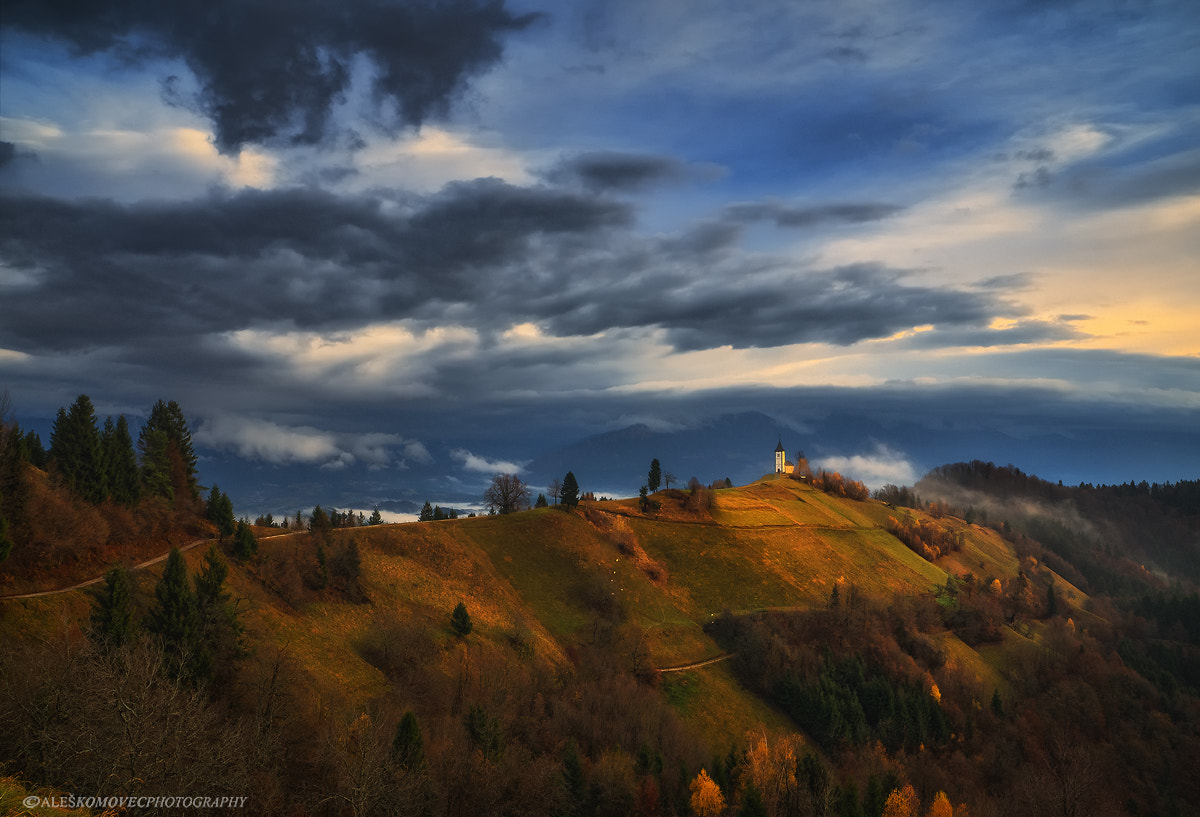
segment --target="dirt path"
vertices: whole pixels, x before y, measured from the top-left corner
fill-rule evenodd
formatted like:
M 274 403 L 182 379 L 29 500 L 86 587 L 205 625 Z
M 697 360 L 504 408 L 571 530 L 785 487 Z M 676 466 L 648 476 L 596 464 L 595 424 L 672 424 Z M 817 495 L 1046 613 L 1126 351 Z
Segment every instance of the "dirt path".
M 737 653 L 731 652 L 713 658 L 684 665 L 664 668 L 657 668 L 655 671 L 662 673 L 673 672 L 679 672 L 703 667 L 726 660 L 733 657 Z
M 15 599 L 27 599 L 47 596 L 70 592 L 97 584 L 104 580 L 105 576 L 101 576 L 64 588 L 20 594 L 0 596 L 0 600 Z M 169 552 L 131 567 L 131 571 L 139 570 L 167 560 Z M 183 552 L 212 541 L 211 539 L 200 539 L 191 542 L 178 549 Z

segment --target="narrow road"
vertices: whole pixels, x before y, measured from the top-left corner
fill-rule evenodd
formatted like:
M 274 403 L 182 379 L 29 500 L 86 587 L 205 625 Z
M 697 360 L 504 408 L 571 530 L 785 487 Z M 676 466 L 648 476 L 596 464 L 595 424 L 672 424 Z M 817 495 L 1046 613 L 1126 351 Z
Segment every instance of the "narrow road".
M 97 584 L 104 580 L 106 576 L 102 575 L 84 582 L 63 588 L 22 594 L 0 596 L 0 600 L 36 598 L 70 592 Z M 131 567 L 131 572 L 165 561 L 169 557 L 169 552 Z M 198 539 L 179 548 L 182 553 L 199 545 L 212 541 L 211 539 Z
M 731 652 L 713 658 L 684 665 L 664 668 L 657 668 L 655 671 L 662 673 L 673 672 L 679 672 L 703 667 L 726 660 L 733 657 L 737 653 Z

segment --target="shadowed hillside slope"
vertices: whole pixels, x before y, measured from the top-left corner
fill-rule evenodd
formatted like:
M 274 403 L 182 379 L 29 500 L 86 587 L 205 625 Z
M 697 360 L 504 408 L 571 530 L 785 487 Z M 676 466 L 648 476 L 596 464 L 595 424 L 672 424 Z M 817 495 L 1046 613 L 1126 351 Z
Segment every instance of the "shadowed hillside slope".
M 574 510 L 545 508 L 501 516 L 287 533 L 261 528 L 257 554 L 243 563 L 231 557 L 225 587 L 242 629 L 242 656 L 216 672 L 208 706 L 262 749 L 255 764 L 273 783 L 263 789 L 259 810 L 323 813 L 332 798 L 354 813 L 408 813 L 388 799 L 401 790 L 445 814 L 503 813 L 520 801 L 528 814 L 690 813 L 689 785 L 703 766 L 734 804 L 784 753 L 822 773 L 845 813 L 880 814 L 888 793 L 911 781 L 926 804 L 941 790 L 972 808 L 990 809 L 1018 783 L 1034 792 L 1056 739 L 1081 727 L 1075 715 L 1046 714 L 1036 726 L 1018 719 L 1067 692 L 1072 656 L 1092 656 L 1091 671 L 1104 678 L 1123 671 L 1106 659 L 1115 627 L 1080 589 L 990 530 L 953 517 L 826 494 L 804 481 L 773 475 L 739 488 L 660 491 L 644 511 L 637 499 L 587 502 Z M 7 701 L 43 700 L 55 682 L 18 669 L 54 663 L 37 644 L 65 641 L 87 667 L 110 660 L 87 649 L 89 590 L 0 604 Z M 81 789 L 90 780 L 51 753 L 17 754 L 5 758 L 36 784 Z M 1146 796 L 1162 787 L 1156 765 L 1097 791 L 1107 796 Z M 134 574 L 134 606 L 143 621 L 153 609 L 161 564 Z M 405 719 L 415 715 L 424 743 L 422 766 L 397 761 Z M 1172 740 L 1195 743 L 1195 699 L 1176 695 L 1172 716 L 1188 726 Z M 33 746 L 51 727 L 9 710 Z M 1136 708 L 1166 707 L 1149 686 L 1135 686 Z M 470 615 L 470 633 L 456 632 L 450 614 L 461 601 Z M 998 753 L 1024 729 L 1027 747 L 1006 761 Z M 1106 747 L 1085 760 L 1096 765 L 1119 762 L 1120 750 Z M 184 555 L 193 576 L 208 558 L 197 548 Z M 670 674 L 656 669 L 726 659 Z

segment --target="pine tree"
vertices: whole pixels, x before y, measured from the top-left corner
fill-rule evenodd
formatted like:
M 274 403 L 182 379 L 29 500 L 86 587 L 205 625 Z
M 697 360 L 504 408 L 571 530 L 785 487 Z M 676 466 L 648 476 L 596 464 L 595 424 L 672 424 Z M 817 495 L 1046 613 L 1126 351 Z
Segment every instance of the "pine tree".
M 24 517 L 29 488 L 26 477 L 27 467 L 30 463 L 28 440 L 30 436 L 36 439 L 36 434 L 22 435 L 19 426 L 14 422 L 6 424 L 0 415 L 0 563 L 9 557 L 13 547 L 13 529 L 19 526 Z
M 466 607 L 463 602 L 459 602 L 452 612 L 451 619 L 451 625 L 455 633 L 462 637 L 470 634 L 473 629 L 473 624 Z
M 562 482 L 560 490 L 560 503 L 570 509 L 578 505 L 580 497 L 579 485 L 573 472 L 568 471 Z
M 228 565 L 214 544 L 210 544 L 200 571 L 194 578 L 196 614 L 197 618 L 197 639 L 192 662 L 192 672 L 195 677 L 205 679 L 212 675 L 215 658 L 236 653 L 241 629 L 234 611 L 229 602 L 229 595 L 224 586 L 229 570 Z
M 195 577 L 195 597 L 197 612 L 202 619 L 226 601 L 228 597 L 223 588 L 224 582 L 228 574 L 228 565 L 214 545 L 210 543 L 201 572 Z
M 52 430 L 50 454 L 60 476 L 71 491 L 86 501 L 97 504 L 105 500 L 108 494 L 100 435 L 93 406 L 87 395 L 79 395 L 69 412 L 60 408 Z
M 423 736 L 414 713 L 410 710 L 405 712 L 399 724 L 391 746 L 390 757 L 393 763 L 400 768 L 410 770 L 419 768 L 424 765 L 425 760 Z
M 155 588 L 156 603 L 149 612 L 146 622 L 147 629 L 162 638 L 165 649 L 173 657 L 176 669 L 189 675 L 192 667 L 184 665 L 194 659 L 198 646 L 198 620 L 196 599 L 189 584 L 186 564 L 178 548 L 172 548 L 162 577 Z
M 138 448 L 141 458 L 141 486 L 143 494 L 164 499 L 170 502 L 174 501 L 175 494 L 172 482 L 172 474 L 169 439 L 164 431 L 144 428 L 139 435 Z
M 367 524 L 371 526 L 379 525 L 383 523 L 383 518 L 377 506 L 367 521 Z
M 214 483 L 207 502 L 206 517 L 216 525 L 219 535 L 223 538 L 234 533 L 236 528 L 232 504 L 229 498 L 219 490 L 218 486 Z
M 655 457 L 651 462 L 648 474 L 647 487 L 650 493 L 657 492 L 661 484 L 662 478 L 662 472 L 659 460 Z
M 120 414 L 114 426 L 110 417 L 106 420 L 104 432 L 102 436 L 108 489 L 113 502 L 130 508 L 138 502 L 141 490 L 141 482 L 135 449 L 125 416 Z
M 129 642 L 135 633 L 134 613 L 132 603 L 132 583 L 128 571 L 120 564 L 107 571 L 105 582 L 97 603 L 91 614 L 92 635 L 103 645 L 110 647 L 119 647 Z
M 329 516 L 321 506 L 318 505 L 314 507 L 309 519 L 309 530 L 318 534 L 328 534 L 332 529 L 332 523 Z
M 548 506 L 547 499 L 543 493 L 539 493 L 534 506 L 536 508 L 544 508 Z
M 166 404 L 160 399 L 154 406 L 139 438 L 139 449 L 142 453 L 143 483 L 157 495 L 173 500 L 177 491 L 193 499 L 199 498 L 199 486 L 197 480 L 196 455 L 192 444 L 191 435 L 181 408 L 174 400 Z
M 48 464 L 49 456 L 37 432 L 29 431 L 23 436 L 19 435 L 19 429 L 14 424 L 14 428 L 20 438 L 22 450 L 22 456 L 30 463 L 36 467 L 44 470 Z
M 433 521 L 434 517 L 433 508 L 430 502 L 427 500 L 421 510 L 418 521 L 424 522 Z
M 234 553 L 238 559 L 245 561 L 253 557 L 257 551 L 257 539 L 253 531 L 250 526 L 239 520 L 236 525 L 234 544 Z

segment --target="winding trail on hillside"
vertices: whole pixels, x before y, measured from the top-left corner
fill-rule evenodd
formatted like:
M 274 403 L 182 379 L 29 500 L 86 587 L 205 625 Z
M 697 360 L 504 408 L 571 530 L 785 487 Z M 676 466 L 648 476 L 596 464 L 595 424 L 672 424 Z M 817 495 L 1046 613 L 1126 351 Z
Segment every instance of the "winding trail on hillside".
M 27 593 L 0 596 L 0 600 L 26 599 L 42 597 L 65 593 L 85 588 L 99 583 L 104 580 L 106 573 L 100 576 L 68 587 Z M 130 571 L 136 571 L 165 561 L 170 556 L 168 552 L 133 566 Z M 180 547 L 180 553 L 193 549 L 199 545 L 214 541 L 210 539 L 198 539 Z
M 710 659 L 677 666 L 661 668 L 656 668 L 653 670 L 660 673 L 679 672 L 699 668 L 727 660 L 735 656 L 737 652 L 729 652 Z

